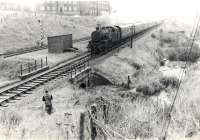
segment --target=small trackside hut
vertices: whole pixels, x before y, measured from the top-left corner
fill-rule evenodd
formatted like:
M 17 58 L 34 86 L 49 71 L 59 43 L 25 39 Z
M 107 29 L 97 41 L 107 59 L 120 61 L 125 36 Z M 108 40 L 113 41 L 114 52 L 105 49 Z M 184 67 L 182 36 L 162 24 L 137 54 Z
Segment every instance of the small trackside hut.
M 68 51 L 70 51 L 71 50 L 73 46 L 72 41 L 72 34 L 70 34 L 66 35 L 52 36 L 50 36 L 48 38 L 48 52 L 51 53 L 62 53 Z

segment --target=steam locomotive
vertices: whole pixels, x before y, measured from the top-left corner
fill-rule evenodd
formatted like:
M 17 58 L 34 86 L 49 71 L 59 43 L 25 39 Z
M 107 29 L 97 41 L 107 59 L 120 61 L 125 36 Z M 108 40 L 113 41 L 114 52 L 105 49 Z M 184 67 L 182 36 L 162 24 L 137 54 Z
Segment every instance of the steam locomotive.
M 123 41 L 129 40 L 131 36 L 135 36 L 152 28 L 158 25 L 160 23 L 156 22 L 150 22 L 152 23 L 135 24 L 137 25 L 130 24 L 118 26 L 110 26 L 100 27 L 96 27 L 96 31 L 93 31 L 91 34 L 91 39 L 87 47 L 89 52 L 90 50 L 92 54 L 99 54 L 106 51 L 107 50 L 117 44 Z

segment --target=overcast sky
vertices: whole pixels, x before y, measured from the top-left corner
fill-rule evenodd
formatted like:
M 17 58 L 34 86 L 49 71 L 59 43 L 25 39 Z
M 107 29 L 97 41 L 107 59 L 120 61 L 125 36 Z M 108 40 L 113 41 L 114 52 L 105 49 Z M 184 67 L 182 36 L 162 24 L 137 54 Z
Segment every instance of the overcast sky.
M 136 16 L 161 16 L 159 17 L 166 16 L 172 16 L 187 17 L 194 16 L 198 13 L 200 12 L 200 0 L 111 0 L 111 2 L 114 8 L 116 8 L 121 15 Z
M 170 16 L 189 17 L 194 16 L 198 13 L 196 12 L 200 12 L 200 0 L 110 0 L 111 4 L 113 8 L 114 9 L 118 11 L 117 14 L 122 16 L 133 17 L 161 17 Z M 0 0 L 0 1 L 4 1 L 15 2 L 19 3 L 22 5 L 34 6 L 35 3 L 44 1 L 46 0 Z

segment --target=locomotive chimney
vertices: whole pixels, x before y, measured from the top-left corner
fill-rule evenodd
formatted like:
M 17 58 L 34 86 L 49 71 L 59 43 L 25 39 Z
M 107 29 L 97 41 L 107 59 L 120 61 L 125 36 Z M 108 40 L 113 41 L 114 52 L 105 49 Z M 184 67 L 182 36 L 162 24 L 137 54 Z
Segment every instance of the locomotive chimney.
M 100 30 L 101 30 L 101 25 L 99 24 L 97 24 L 97 29 Z

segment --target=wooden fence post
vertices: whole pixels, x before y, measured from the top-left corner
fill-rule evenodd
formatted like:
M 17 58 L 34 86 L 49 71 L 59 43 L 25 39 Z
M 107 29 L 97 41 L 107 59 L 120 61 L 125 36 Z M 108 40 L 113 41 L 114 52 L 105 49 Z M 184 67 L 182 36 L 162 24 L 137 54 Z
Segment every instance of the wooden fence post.
M 30 67 L 30 63 L 28 63 L 28 72 L 29 74 L 31 70 Z
M 87 87 L 90 87 L 90 72 L 88 75 L 87 83 Z
M 21 75 L 22 77 L 23 71 L 23 67 L 21 63 L 21 73 L 20 71 Z
M 85 138 L 84 133 L 84 129 L 85 117 L 85 113 L 81 113 L 80 116 L 80 132 L 79 130 L 80 134 L 79 136 L 80 140 L 84 140 Z
M 107 124 L 108 122 L 108 109 L 106 105 L 104 103 L 103 108 L 103 115 L 104 123 Z
M 46 67 L 48 65 L 47 56 L 46 57 Z
M 35 70 L 37 70 L 37 60 L 35 60 Z
M 75 72 L 75 76 L 76 74 L 76 65 L 74 68 Z
M 82 69 L 82 67 L 81 63 L 78 68 L 79 70 L 80 73 Z
M 71 66 L 71 79 L 73 75 L 73 68 Z
M 41 69 L 43 66 L 43 61 L 41 57 Z
M 91 135 L 91 140 L 95 140 L 97 135 L 97 132 L 95 124 L 93 120 L 93 119 L 97 119 L 97 109 L 95 104 L 91 106 L 91 115 L 92 117 L 90 119 Z
M 127 88 L 130 89 L 131 80 L 129 75 L 128 74 L 127 84 Z

